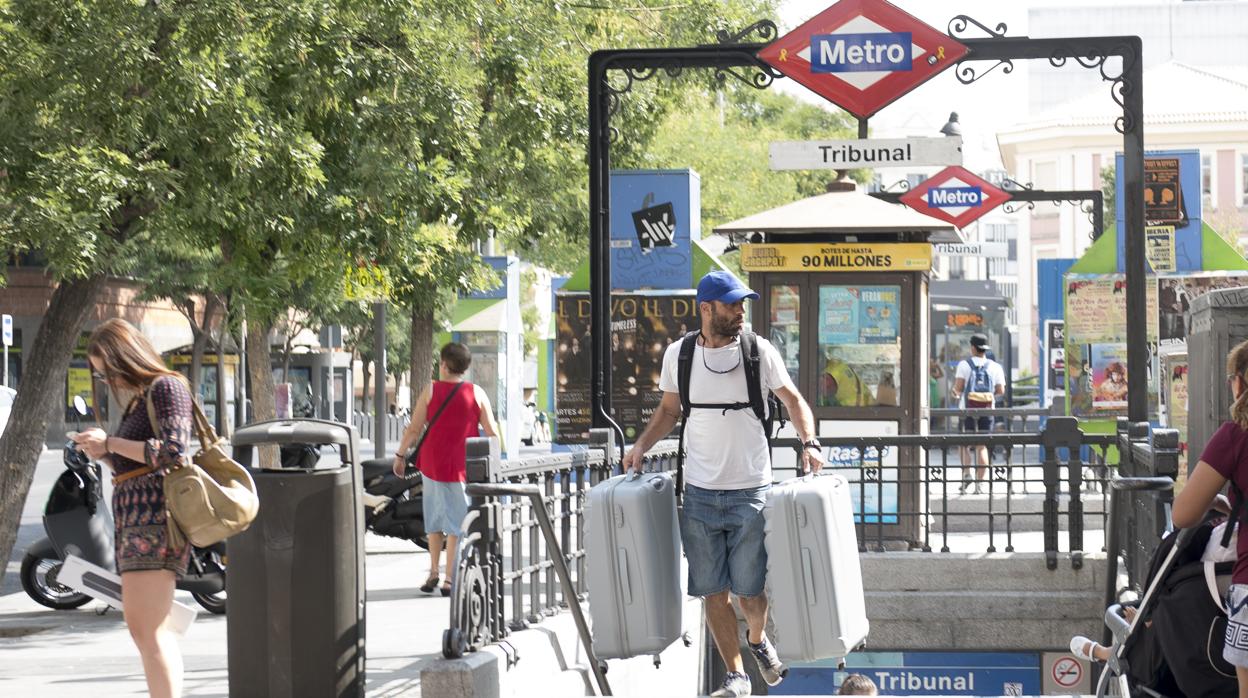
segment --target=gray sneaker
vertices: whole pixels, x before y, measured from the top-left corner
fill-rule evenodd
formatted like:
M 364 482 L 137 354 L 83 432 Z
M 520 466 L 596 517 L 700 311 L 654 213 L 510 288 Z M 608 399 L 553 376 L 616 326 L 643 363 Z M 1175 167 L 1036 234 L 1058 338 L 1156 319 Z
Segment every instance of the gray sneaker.
M 749 678 L 745 673 L 729 672 L 726 676 L 722 685 L 710 695 L 713 697 L 730 697 L 747 696 L 751 695 L 751 683 Z
M 756 660 L 761 675 L 769 686 L 774 686 L 778 684 L 787 676 L 788 670 L 781 662 L 773 644 L 769 642 L 768 638 L 764 635 L 760 644 L 756 645 L 749 643 L 751 653 Z

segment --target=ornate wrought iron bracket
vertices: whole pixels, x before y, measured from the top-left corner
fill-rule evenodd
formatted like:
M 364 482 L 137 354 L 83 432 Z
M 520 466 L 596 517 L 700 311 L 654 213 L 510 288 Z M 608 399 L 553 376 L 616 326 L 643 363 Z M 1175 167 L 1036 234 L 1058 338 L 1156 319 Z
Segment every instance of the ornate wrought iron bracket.
M 1008 179 L 1003 182 L 1002 188 L 1011 194 L 1012 199 L 1002 204 L 1002 209 L 1008 213 L 1012 213 L 1025 209 L 1034 210 L 1037 202 L 1048 202 L 1056 204 L 1067 203 L 1074 205 L 1087 215 L 1092 226 L 1092 239 L 1097 240 L 1104 231 L 1103 212 L 1104 194 L 1098 190 L 1069 190 L 1049 191 L 1033 189 L 1031 184 L 1024 185 L 1012 180 Z M 901 191 L 883 191 L 870 193 L 873 197 L 892 203 L 899 203 L 905 189 Z

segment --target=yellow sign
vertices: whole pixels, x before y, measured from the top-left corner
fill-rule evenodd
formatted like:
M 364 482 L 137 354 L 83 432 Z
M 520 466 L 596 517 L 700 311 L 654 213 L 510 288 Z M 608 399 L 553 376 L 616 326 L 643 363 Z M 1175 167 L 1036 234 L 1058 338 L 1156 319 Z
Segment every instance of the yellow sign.
M 72 366 L 68 369 L 67 378 L 67 407 L 73 407 L 73 398 L 81 395 L 89 407 L 93 405 L 93 380 L 90 368 Z
M 344 296 L 347 300 L 356 301 L 378 301 L 387 299 L 393 292 L 391 281 L 386 271 L 374 264 L 359 263 L 355 265 L 348 265 L 344 272 Z
M 1151 267 L 1154 272 L 1172 272 L 1176 270 L 1175 257 L 1175 226 L 1146 226 L 1146 257 Z
M 932 246 L 926 243 L 891 243 L 883 244 L 849 243 L 824 244 L 814 243 L 794 243 L 790 244 L 742 244 L 741 269 L 751 272 L 799 272 L 924 271 L 931 269 Z

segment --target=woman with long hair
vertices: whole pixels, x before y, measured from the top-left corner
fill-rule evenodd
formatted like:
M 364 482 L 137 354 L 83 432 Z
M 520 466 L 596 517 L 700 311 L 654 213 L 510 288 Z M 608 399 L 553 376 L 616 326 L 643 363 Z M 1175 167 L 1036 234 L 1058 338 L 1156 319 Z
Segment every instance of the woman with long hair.
M 1187 528 L 1199 524 L 1212 504 L 1226 514 L 1243 508 L 1243 492 L 1248 492 L 1248 369 L 1248 341 L 1237 344 L 1229 353 L 1227 363 L 1227 382 L 1233 400 L 1230 410 L 1231 421 L 1222 425 L 1208 441 L 1198 463 L 1173 503 L 1172 518 L 1176 528 Z M 1240 534 L 1238 538 L 1236 563 L 1226 601 L 1229 614 L 1223 649 L 1223 659 L 1236 667 L 1240 698 L 1248 698 L 1248 535 Z M 1219 494 L 1229 480 L 1232 484 L 1232 497 L 1229 503 Z
M 87 352 L 93 378 L 112 392 L 126 408 L 113 435 L 99 428 L 91 428 L 72 437 L 78 448 L 92 458 L 110 466 L 113 472 L 113 506 L 117 570 L 121 577 L 123 613 L 131 635 L 140 654 L 150 695 L 157 698 L 171 698 L 181 694 L 182 660 L 176 636 L 167 626 L 177 577 L 187 571 L 190 547 L 184 538 L 170 539 L 163 485 L 165 472 L 186 463 L 192 420 L 192 398 L 188 388 L 177 373 L 167 368 L 148 339 L 126 320 L 114 319 L 102 323 L 91 335 Z M 148 413 L 149 395 L 154 414 Z

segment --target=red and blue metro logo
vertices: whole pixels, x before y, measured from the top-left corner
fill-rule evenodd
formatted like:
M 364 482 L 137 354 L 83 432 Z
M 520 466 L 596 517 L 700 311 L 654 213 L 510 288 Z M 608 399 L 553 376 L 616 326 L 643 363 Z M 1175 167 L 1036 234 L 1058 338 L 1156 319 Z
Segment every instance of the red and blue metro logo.
M 866 118 L 958 61 L 968 52 L 965 46 L 884 0 L 842 0 L 758 52 L 758 57 L 789 77 L 860 118 Z
M 923 184 L 900 197 L 901 202 L 920 212 L 962 228 L 1011 198 L 1010 194 L 978 176 L 959 166 L 950 166 L 923 182 Z

